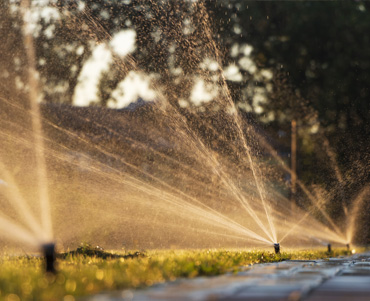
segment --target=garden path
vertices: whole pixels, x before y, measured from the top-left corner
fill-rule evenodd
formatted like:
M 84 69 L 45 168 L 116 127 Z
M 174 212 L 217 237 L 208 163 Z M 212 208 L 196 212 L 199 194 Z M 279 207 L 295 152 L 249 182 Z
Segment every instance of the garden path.
M 283 300 L 296 301 L 300 300 L 313 301 L 348 301 L 370 301 L 370 252 L 347 257 L 331 258 L 324 260 L 300 261 L 285 261 L 277 263 L 258 264 L 246 267 L 236 274 L 229 274 L 213 277 L 202 277 L 191 279 L 179 279 L 173 282 L 156 285 L 144 290 L 127 290 L 100 294 L 87 298 L 87 300 L 98 301 L 106 301 L 131 300 L 135 301 L 166 300 L 187 301 L 204 300 L 211 301 L 220 300 L 224 301 L 257 300 Z

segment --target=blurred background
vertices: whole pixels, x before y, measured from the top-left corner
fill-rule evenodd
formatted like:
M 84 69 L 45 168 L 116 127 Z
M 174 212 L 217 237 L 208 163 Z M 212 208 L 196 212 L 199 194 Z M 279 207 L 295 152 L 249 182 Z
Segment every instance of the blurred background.
M 106 107 L 116 110 L 127 108 L 131 103 L 155 101 L 160 95 L 179 108 L 201 111 L 222 93 L 220 86 L 225 85 L 242 117 L 258 129 L 282 158 L 296 171 L 298 178 L 309 185 L 316 185 L 330 192 L 331 203 L 327 210 L 339 220 L 344 215 L 343 210 L 370 181 L 370 93 L 369 89 L 370 63 L 370 3 L 363 1 L 284 1 L 227 1 L 213 0 L 199 1 L 87 0 L 81 1 L 33 0 L 31 9 L 27 14 L 34 39 L 39 79 L 40 99 L 44 104 L 65 104 L 82 107 Z M 18 0 L 2 0 L 0 6 L 0 97 L 24 104 L 28 92 L 25 49 L 22 37 L 22 8 Z M 370 203 L 368 195 L 361 206 L 360 218 L 364 226 L 358 234 L 360 241 L 370 243 Z M 300 193 L 299 189 L 288 192 L 299 206 Z M 288 173 L 285 181 L 292 182 Z

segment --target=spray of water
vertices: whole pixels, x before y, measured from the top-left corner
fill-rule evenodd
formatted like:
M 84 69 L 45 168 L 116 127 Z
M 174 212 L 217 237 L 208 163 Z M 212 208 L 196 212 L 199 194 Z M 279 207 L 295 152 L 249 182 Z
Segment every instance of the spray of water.
M 364 192 L 356 199 L 346 238 L 325 209 L 328 199 L 318 192 L 314 193 L 298 179 L 297 184 L 311 205 L 307 208 L 297 208 L 292 215 L 290 200 L 269 184 L 284 173 L 293 173 L 261 134 L 239 114 L 231 96 L 221 65 L 221 55 L 213 38 L 208 14 L 202 1 L 191 3 L 190 17 L 197 21 L 198 41 L 188 39 L 187 61 L 201 79 L 208 83 L 210 74 L 198 67 L 201 57 L 193 45 L 203 44 L 201 55 L 213 59 L 218 65 L 217 97 L 202 107 L 190 106 L 186 108 L 180 106 L 177 90 L 164 80 L 154 81 L 152 87 L 157 96 L 155 102 L 132 110 L 112 110 L 104 108 L 76 108 L 66 105 L 48 105 L 39 103 L 40 90 L 37 79 L 33 38 L 27 26 L 29 0 L 23 0 L 24 24 L 24 44 L 26 48 L 30 111 L 8 98 L 0 98 L 1 104 L 20 118 L 1 121 L 0 137 L 8 149 L 34 150 L 34 158 L 29 162 L 18 154 L 0 154 L 0 176 L 8 185 L 0 189 L 7 202 L 0 217 L 0 228 L 4 230 L 10 226 L 15 230 L 6 236 L 35 245 L 49 241 L 56 237 L 65 245 L 69 246 L 92 237 L 116 247 L 121 244 L 132 246 L 157 247 L 243 246 L 270 245 L 291 239 L 295 246 L 313 241 L 345 243 L 352 240 L 356 216 L 366 193 Z M 184 41 L 183 37 L 176 39 L 181 33 L 184 17 L 167 15 L 162 30 L 168 34 L 168 43 Z M 82 12 L 90 27 L 86 30 L 92 35 L 108 41 L 113 38 L 87 9 Z M 131 71 L 144 72 L 131 55 L 122 58 L 114 57 L 114 64 L 124 76 Z M 271 175 L 258 153 L 261 148 L 274 158 L 280 167 Z M 155 19 L 163 15 L 164 7 L 151 3 Z M 11 160 L 13 155 L 24 165 L 25 175 L 16 172 L 17 164 Z M 31 171 L 36 171 L 37 190 L 26 182 L 34 183 Z M 79 21 L 71 15 L 69 26 L 79 26 Z M 323 217 L 324 223 L 313 216 L 316 211 Z M 32 129 L 23 124 L 24 119 L 32 124 Z M 342 179 L 338 168 L 336 172 L 338 180 Z M 39 223 L 36 211 L 41 213 Z M 190 76 L 183 74 L 184 81 Z M 191 89 L 184 84 L 183 90 Z M 49 186 L 54 188 L 48 193 Z

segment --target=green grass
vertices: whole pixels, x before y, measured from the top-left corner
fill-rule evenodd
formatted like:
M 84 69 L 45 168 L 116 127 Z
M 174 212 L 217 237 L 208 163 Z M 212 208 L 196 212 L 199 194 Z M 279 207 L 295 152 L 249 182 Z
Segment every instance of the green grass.
M 144 256 L 128 256 L 122 257 L 123 254 L 116 253 L 112 258 L 107 258 L 100 253 L 93 254 L 86 252 L 64 254 L 58 258 L 58 273 L 54 275 L 44 273 L 43 259 L 36 257 L 22 257 L 6 256 L 0 257 L 0 300 L 14 301 L 19 300 L 74 300 L 74 297 L 97 293 L 101 291 L 105 291 L 128 288 L 140 288 L 166 281 L 172 281 L 180 277 L 193 277 L 218 275 L 230 271 L 237 272 L 240 267 L 252 264 L 297 259 L 315 259 L 329 257 L 325 250 L 283 252 L 279 255 L 267 252 L 257 251 L 212 249 L 210 250 L 157 250 L 145 252 Z M 348 251 L 335 249 L 330 256 L 349 255 Z

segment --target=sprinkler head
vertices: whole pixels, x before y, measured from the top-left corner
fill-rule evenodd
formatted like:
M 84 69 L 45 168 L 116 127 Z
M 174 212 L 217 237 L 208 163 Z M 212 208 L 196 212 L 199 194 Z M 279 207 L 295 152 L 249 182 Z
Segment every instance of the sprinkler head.
M 278 243 L 274 243 L 274 245 L 275 253 L 278 254 L 280 253 L 280 244 Z
M 347 249 L 348 252 L 350 249 L 350 244 L 348 242 L 346 245 Z
M 331 248 L 331 244 L 330 243 L 327 245 L 328 249 L 328 253 L 331 253 L 332 252 Z
M 55 251 L 55 244 L 53 243 L 47 243 L 49 244 L 44 244 L 42 247 L 44 255 L 45 261 L 45 266 L 46 272 L 54 273 L 56 272 L 55 267 L 56 254 Z

